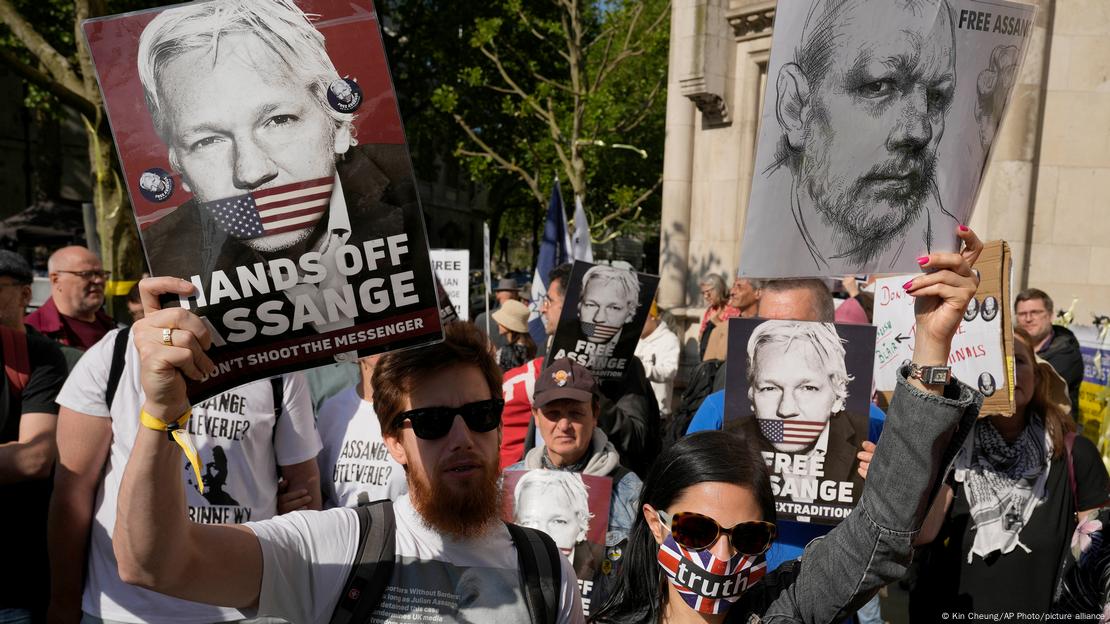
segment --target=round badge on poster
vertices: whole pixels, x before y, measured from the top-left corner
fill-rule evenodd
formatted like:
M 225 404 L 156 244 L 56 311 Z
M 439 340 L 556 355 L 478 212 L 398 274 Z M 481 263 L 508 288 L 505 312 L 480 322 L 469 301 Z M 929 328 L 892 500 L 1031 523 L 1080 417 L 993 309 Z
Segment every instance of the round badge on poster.
M 340 78 L 329 84 L 327 96 L 329 103 L 333 109 L 341 113 L 350 113 L 358 109 L 362 102 L 363 96 L 361 89 L 355 80 L 348 78 Z
M 156 167 L 148 169 L 141 174 L 139 178 L 138 185 L 142 196 L 149 201 L 159 203 L 166 201 L 173 194 L 174 188 L 174 184 L 172 176 L 166 171 Z

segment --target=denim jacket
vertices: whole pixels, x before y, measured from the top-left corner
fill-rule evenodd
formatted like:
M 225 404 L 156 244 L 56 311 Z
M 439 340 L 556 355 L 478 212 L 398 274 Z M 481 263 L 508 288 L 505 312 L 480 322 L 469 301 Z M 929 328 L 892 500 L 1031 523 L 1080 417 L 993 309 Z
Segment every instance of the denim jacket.
M 799 560 L 785 563 L 746 592 L 730 610 L 726 621 L 750 624 L 796 622 L 823 624 L 840 621 L 865 604 L 880 588 L 902 577 L 912 558 L 912 543 L 936 494 L 977 417 L 983 396 L 969 387 L 954 380 L 944 390 L 943 397 L 923 392 L 907 384 L 903 367 L 887 416 L 886 425 L 870 466 L 863 494 L 854 512 L 827 535 L 811 542 Z

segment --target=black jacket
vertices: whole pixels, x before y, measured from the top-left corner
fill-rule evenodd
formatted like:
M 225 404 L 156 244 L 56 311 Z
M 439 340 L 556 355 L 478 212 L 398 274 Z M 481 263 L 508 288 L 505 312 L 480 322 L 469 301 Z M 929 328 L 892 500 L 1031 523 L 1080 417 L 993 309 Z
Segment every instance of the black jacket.
M 1044 348 L 1038 352 L 1039 356 L 1048 361 L 1066 382 L 1072 406 L 1072 415 L 1074 419 L 1079 420 L 1079 411 L 1078 402 L 1080 385 L 1084 376 L 1084 366 L 1078 340 L 1072 332 L 1064 327 L 1052 325 L 1052 337 Z

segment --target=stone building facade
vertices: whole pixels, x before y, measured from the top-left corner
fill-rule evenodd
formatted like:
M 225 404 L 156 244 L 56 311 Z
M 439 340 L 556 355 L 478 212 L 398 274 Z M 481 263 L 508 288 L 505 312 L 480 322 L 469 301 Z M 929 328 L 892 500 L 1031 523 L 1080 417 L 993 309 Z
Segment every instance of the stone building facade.
M 1014 292 L 1029 285 L 1044 289 L 1065 309 L 1076 297 L 1075 321 L 1089 324 L 1092 313 L 1110 314 L 1110 0 L 1023 0 L 1039 5 L 1036 27 L 1013 101 L 1003 123 L 970 225 L 985 239 L 1009 240 L 1015 255 Z M 700 318 L 699 278 L 712 271 L 730 278 L 737 270 L 753 169 L 757 133 L 766 81 L 776 0 L 673 0 L 662 218 L 660 305 L 682 318 Z

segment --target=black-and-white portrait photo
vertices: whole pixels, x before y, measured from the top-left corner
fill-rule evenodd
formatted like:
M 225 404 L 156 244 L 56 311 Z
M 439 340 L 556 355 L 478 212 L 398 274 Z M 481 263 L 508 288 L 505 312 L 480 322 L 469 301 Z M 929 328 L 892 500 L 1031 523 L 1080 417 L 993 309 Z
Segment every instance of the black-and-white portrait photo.
M 957 167 L 976 169 L 974 187 L 1013 85 L 1012 64 L 1020 61 L 1024 37 L 1011 37 L 1013 52 L 994 54 L 995 41 L 966 43 L 972 35 L 958 27 L 959 8 L 980 0 L 800 0 L 778 6 L 765 105 L 741 264 L 742 274 L 754 277 L 790 277 L 914 271 L 917 257 L 936 250 L 954 248 L 956 227 L 970 214 L 976 188 L 954 188 L 944 174 Z M 962 149 L 967 133 L 975 139 L 974 150 Z M 1014 4 L 1014 11 L 1032 16 L 1032 9 Z
M 336 110 L 342 113 L 350 113 L 356 110 L 361 104 L 363 96 L 361 90 L 356 81 L 346 78 L 342 78 L 334 81 L 328 86 L 328 100 L 331 106 Z
M 776 492 L 784 502 L 811 503 L 817 500 L 814 487 L 823 482 L 843 482 L 847 500 L 824 500 L 842 507 L 850 507 L 862 487 L 856 454 L 869 433 L 869 399 L 875 331 L 873 327 L 786 320 L 731 319 L 729 329 L 728 382 L 726 386 L 726 430 L 734 431 L 761 448 L 781 486 Z M 816 521 L 836 522 L 835 515 Z
M 997 388 L 996 381 L 993 376 L 988 372 L 982 372 L 978 378 L 978 390 L 986 397 L 990 397 L 996 392 Z
M 640 284 L 634 272 L 605 265 L 597 265 L 590 268 L 583 277 L 578 304 L 579 321 L 581 325 L 581 332 L 590 343 L 598 344 L 616 341 L 621 331 L 635 319 L 640 297 Z
M 983 299 L 980 314 L 983 321 L 988 322 L 993 321 L 999 312 L 998 300 L 992 296 L 988 296 Z
M 140 193 L 149 201 L 159 203 L 166 201 L 172 195 L 174 186 L 172 177 L 169 173 L 162 169 L 158 168 L 152 168 L 145 171 L 140 175 L 139 182 Z
M 973 297 L 969 300 L 967 308 L 965 310 L 963 317 L 965 322 L 970 322 L 977 318 L 979 311 L 979 301 Z
M 580 474 L 575 472 L 550 470 L 531 470 L 521 477 L 514 490 L 514 521 L 519 525 L 540 530 L 548 534 L 569 562 L 574 563 L 576 548 L 584 547 L 591 520 L 588 490 Z

